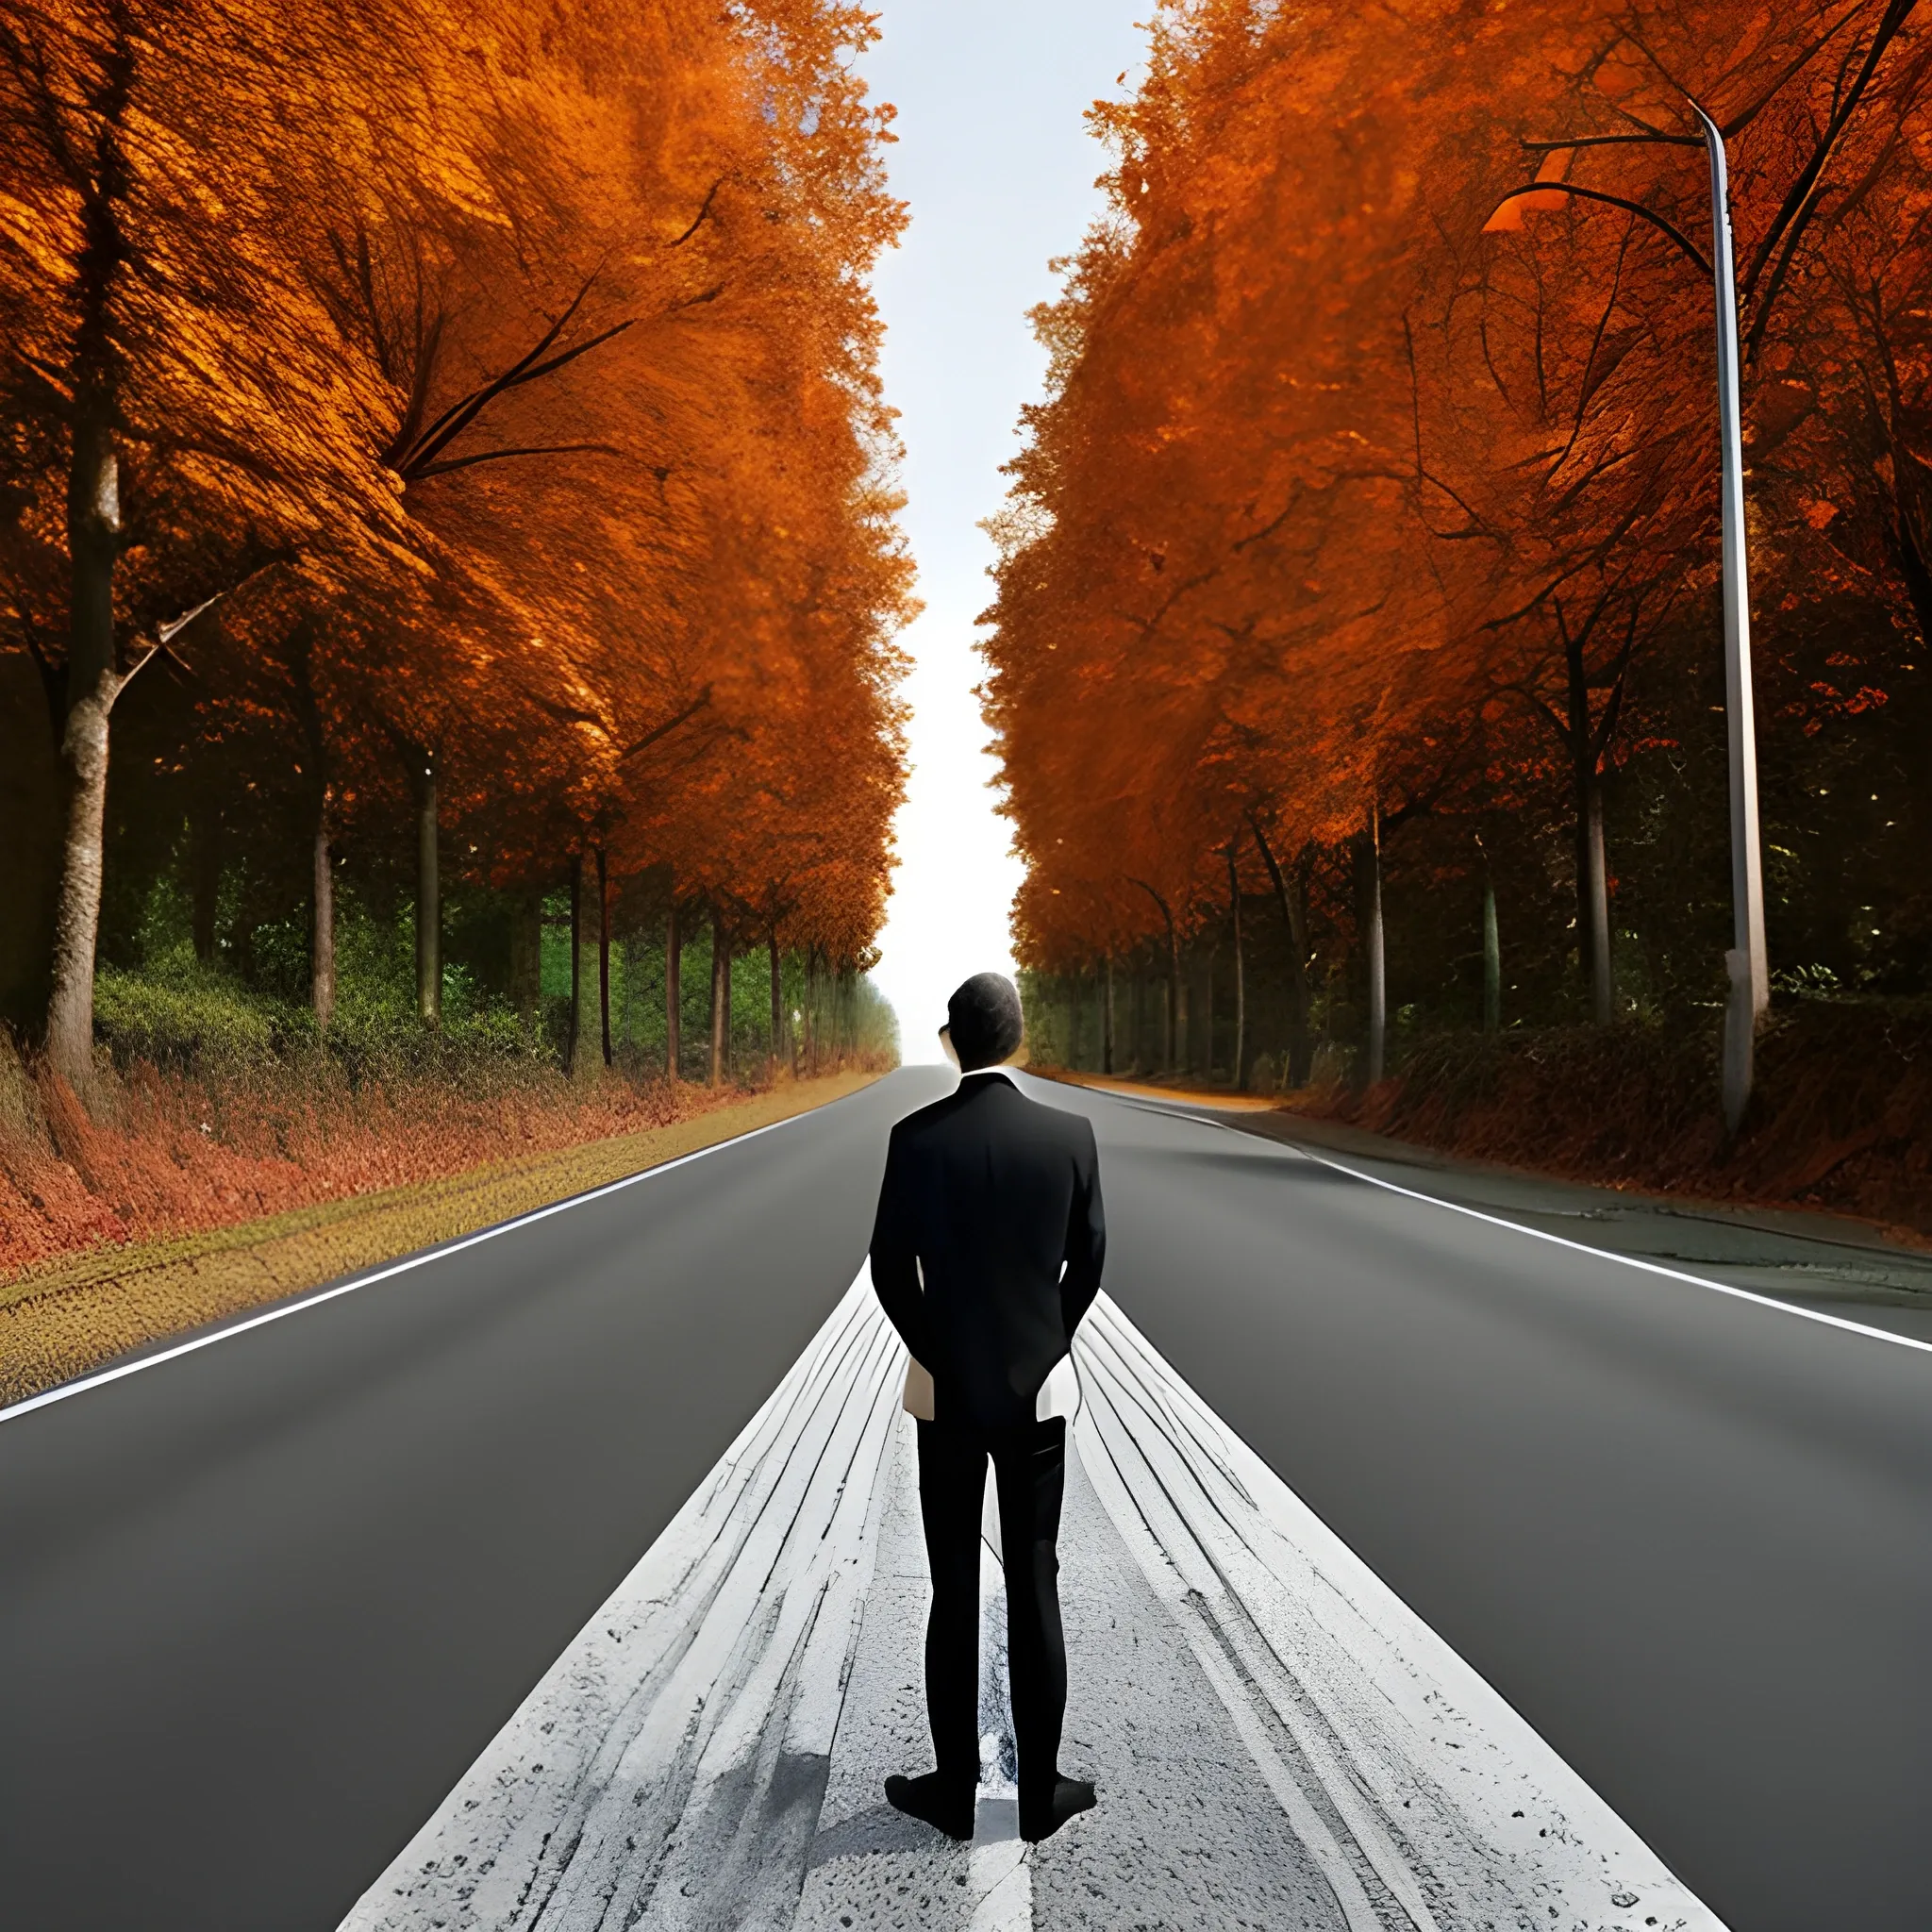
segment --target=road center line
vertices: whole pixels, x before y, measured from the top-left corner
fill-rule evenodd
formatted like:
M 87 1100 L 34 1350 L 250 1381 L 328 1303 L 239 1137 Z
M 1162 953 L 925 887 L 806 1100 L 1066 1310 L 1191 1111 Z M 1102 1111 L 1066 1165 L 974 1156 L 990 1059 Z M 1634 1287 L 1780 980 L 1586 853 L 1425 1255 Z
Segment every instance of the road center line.
M 821 1109 L 815 1108 L 645 1169 L 401 1259 L 365 1274 L 299 1297 L 151 1355 L 86 1375 L 0 1409 L 0 1424 L 92 1389 L 169 1361 L 459 1252 L 510 1231 L 663 1174 L 701 1158 L 737 1146 L 806 1119 Z

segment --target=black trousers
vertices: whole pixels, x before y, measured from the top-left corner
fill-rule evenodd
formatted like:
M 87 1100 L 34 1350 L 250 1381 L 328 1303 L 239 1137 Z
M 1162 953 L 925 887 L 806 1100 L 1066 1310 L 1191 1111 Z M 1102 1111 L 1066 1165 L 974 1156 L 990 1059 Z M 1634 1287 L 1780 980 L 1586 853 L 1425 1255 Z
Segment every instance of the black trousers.
M 993 1465 L 1006 1577 L 1009 1676 L 1021 1793 L 1053 1789 L 1067 1691 L 1066 1659 L 1058 1591 L 1057 1542 L 1064 1488 L 1066 1421 L 1057 1419 L 991 1432 L 954 1423 L 918 1422 L 919 1484 L 923 1523 L 934 1593 L 924 1646 L 927 1703 L 938 1770 L 945 1777 L 974 1784 L 978 1777 L 979 1577 L 984 1480 L 989 1457 Z

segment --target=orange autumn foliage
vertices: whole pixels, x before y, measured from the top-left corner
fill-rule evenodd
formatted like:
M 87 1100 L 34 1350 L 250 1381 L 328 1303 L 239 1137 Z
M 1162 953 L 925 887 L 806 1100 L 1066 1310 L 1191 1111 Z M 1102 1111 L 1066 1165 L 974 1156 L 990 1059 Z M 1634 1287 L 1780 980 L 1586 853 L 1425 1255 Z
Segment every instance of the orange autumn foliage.
M 379 841 L 427 774 L 460 872 L 491 886 L 548 883 L 593 845 L 633 871 L 659 865 L 748 907 L 787 877 L 786 911 L 847 959 L 862 955 L 878 922 L 902 764 L 894 637 L 910 606 L 867 272 L 902 224 L 879 160 L 891 110 L 869 104 L 851 62 L 874 33 L 869 17 L 829 0 L 768 0 L 725 10 L 677 0 L 242 9 L 178 0 L 25 0 L 0 24 L 0 318 L 9 341 L 0 411 L 0 647 L 38 665 L 68 781 L 54 1004 L 92 964 L 109 709 L 158 643 L 195 692 L 200 729 L 180 762 L 227 809 L 293 787 L 324 866 Z M 848 867 L 797 863 L 800 814 Z M 111 504 L 109 532 L 75 521 L 75 503 Z
M 1583 933 L 1591 867 L 1602 880 L 1601 782 L 1631 742 L 1630 668 L 1690 620 L 1714 583 L 1718 520 L 1707 162 L 1689 98 L 1706 105 L 1728 142 L 1745 367 L 1755 586 L 1767 606 L 1850 593 L 1890 610 L 1907 658 L 1932 635 L 1924 305 L 1931 268 L 1932 42 L 1911 2 L 1599 0 L 1556 9 L 1439 0 L 1402 9 L 1285 8 L 1250 0 L 1172 0 L 1158 9 L 1139 91 L 1091 114 L 1112 156 L 1107 212 L 1066 265 L 1063 293 L 1035 317 L 1051 359 L 1048 400 L 1029 411 L 1001 541 L 987 691 L 1026 875 L 1016 908 L 1022 958 L 1067 973 L 1224 916 L 1231 846 L 1243 891 L 1267 891 L 1273 855 L 1377 842 L 1390 825 L 1474 791 L 1494 800 L 1553 767 L 1573 794 Z

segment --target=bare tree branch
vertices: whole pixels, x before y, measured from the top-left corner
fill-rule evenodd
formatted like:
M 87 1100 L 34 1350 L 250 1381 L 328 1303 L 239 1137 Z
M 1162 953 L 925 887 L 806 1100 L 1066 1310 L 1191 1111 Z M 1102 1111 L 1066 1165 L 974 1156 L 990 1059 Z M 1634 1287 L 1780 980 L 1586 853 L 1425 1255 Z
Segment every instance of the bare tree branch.
M 413 480 L 421 480 L 496 460 L 542 455 L 591 452 L 616 457 L 624 453 L 615 446 L 599 442 L 582 442 L 558 445 L 537 445 L 510 447 L 432 463 L 413 471 Z
M 1667 219 L 1636 201 L 1605 192 L 1559 181 L 1534 181 L 1508 191 L 1495 205 L 1498 209 L 1521 196 L 1542 192 L 1561 192 L 1579 198 L 1621 208 L 1649 223 L 1665 234 L 1707 278 L 1712 272 L 1708 259 L 1682 231 Z

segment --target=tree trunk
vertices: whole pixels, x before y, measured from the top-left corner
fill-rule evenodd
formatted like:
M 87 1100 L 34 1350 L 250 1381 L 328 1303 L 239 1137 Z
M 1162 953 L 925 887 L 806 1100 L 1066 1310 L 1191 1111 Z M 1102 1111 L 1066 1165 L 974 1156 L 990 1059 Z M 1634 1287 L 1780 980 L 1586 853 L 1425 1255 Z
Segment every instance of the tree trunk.
M 1483 1024 L 1486 1033 L 1500 1032 L 1502 998 L 1500 944 L 1496 903 L 1492 878 L 1485 874 L 1483 918 Z
M 1593 1023 L 1609 1026 L 1615 1015 L 1604 832 L 1602 782 L 1591 758 L 1590 770 L 1578 770 L 1577 843 L 1579 920 L 1578 924 L 1579 955 L 1589 977 Z
M 125 681 L 116 669 L 112 583 L 121 533 L 117 462 L 105 408 L 75 421 L 69 474 L 67 529 L 71 565 L 71 617 L 65 717 L 58 752 L 64 805 L 60 878 L 56 908 L 47 1034 L 48 1056 L 56 1071 L 79 1091 L 92 1080 L 94 967 L 104 873 L 104 826 L 111 709 Z
M 578 1070 L 578 1051 L 581 1036 L 581 971 L 582 856 L 579 851 L 572 856 L 569 888 L 570 952 L 570 999 L 565 1058 L 567 1075 L 575 1077 Z
M 1235 1034 L 1232 1073 L 1232 1084 L 1238 1092 L 1245 1088 L 1245 987 L 1241 902 L 1234 843 L 1230 841 L 1228 849 L 1228 864 L 1232 918 L 1235 978 Z
M 330 868 L 330 771 L 326 734 L 312 675 L 316 625 L 306 619 L 298 623 L 291 641 L 290 664 L 292 704 L 302 733 L 304 748 L 303 770 L 311 807 L 311 1007 L 319 1031 L 325 1034 L 332 1021 L 336 989 L 336 970 L 332 872 Z
M 1106 955 L 1102 1020 L 1102 1073 L 1111 1077 L 1115 1071 L 1115 1009 L 1113 957 L 1110 951 Z
M 217 956 L 223 821 L 219 808 L 208 802 L 196 807 L 190 820 L 190 860 L 191 934 L 196 960 L 204 966 L 213 966 Z
M 1070 1071 L 1077 1071 L 1079 1058 L 1079 982 L 1077 974 L 1071 974 L 1064 976 L 1066 1021 L 1065 1066 Z
M 1187 1050 L 1187 1011 L 1183 973 L 1177 937 L 1171 932 L 1169 971 L 1170 990 L 1168 1009 L 1167 1067 L 1170 1072 L 1183 1071 Z
M 808 946 L 807 955 L 804 1003 L 804 1048 L 806 1068 L 808 1074 L 815 1075 L 818 1069 L 817 1050 L 818 1033 L 818 948 L 813 944 Z
M 121 269 L 133 254 L 122 228 L 123 208 L 133 184 L 122 144 L 137 57 L 125 9 L 111 19 L 100 50 L 100 84 L 90 89 L 86 107 L 94 125 L 87 144 L 91 175 L 76 203 L 80 241 L 71 279 L 78 316 L 72 339 L 71 424 L 65 511 L 69 561 L 70 632 L 58 754 L 62 798 L 61 860 L 54 920 L 46 1043 L 52 1068 L 78 1091 L 92 1079 L 94 971 L 104 871 L 103 841 L 111 708 L 125 683 L 116 649 L 112 584 L 122 536 L 114 429 L 121 410 L 111 318 Z
M 1201 1036 L 1197 1049 L 1201 1055 L 1198 1070 L 1204 1081 L 1211 1083 L 1213 1075 L 1214 1042 L 1214 998 L 1215 966 L 1219 947 L 1210 947 L 1207 954 L 1202 985 L 1203 989 Z
M 325 791 L 318 808 L 313 841 L 311 964 L 311 1004 L 318 1031 L 325 1035 L 332 1023 L 336 995 L 336 954 L 328 797 Z
M 595 852 L 598 913 L 598 974 L 602 1058 L 606 1068 L 614 1065 L 609 989 L 609 964 L 610 943 L 607 855 L 601 842 Z
M 509 942 L 509 996 L 522 1023 L 527 1027 L 535 1025 L 541 1009 L 541 953 L 544 895 L 541 887 L 530 886 L 518 892 L 512 900 Z
M 709 1085 L 715 1089 L 722 1087 L 725 1078 L 729 1046 L 730 1024 L 729 946 L 721 916 L 714 910 L 712 920 L 711 1016 Z
M 665 961 L 666 1078 L 674 1084 L 679 1079 L 681 1037 L 681 958 L 682 941 L 677 905 L 674 896 L 666 917 Z
M 426 1024 L 440 1024 L 441 982 L 438 802 L 438 790 L 434 756 L 423 754 L 417 765 L 415 782 L 417 830 L 416 953 L 418 1013 Z
M 1573 633 L 1558 608 L 1558 620 L 1564 640 L 1567 675 L 1567 728 L 1561 732 L 1571 756 L 1574 787 L 1577 953 L 1578 968 L 1590 985 L 1592 1020 L 1599 1025 L 1610 1024 L 1614 1011 L 1602 817 L 1601 756 L 1614 724 L 1618 694 L 1614 691 L 1600 724 L 1591 712 L 1590 676 L 1584 649 L 1591 625 Z
M 1310 1075 L 1313 1053 L 1311 1024 L 1312 990 L 1307 969 L 1310 953 L 1307 930 L 1307 883 L 1308 858 L 1306 846 L 1291 877 L 1286 876 L 1257 820 L 1250 820 L 1289 933 L 1291 966 L 1287 1086 L 1293 1091 L 1306 1085 Z
M 1313 845 L 1305 844 L 1289 877 L 1286 910 L 1293 953 L 1293 973 L 1291 984 L 1291 1086 L 1305 1087 L 1311 1077 L 1315 1043 L 1312 1024 L 1313 982 L 1308 969 L 1314 955 L 1308 919 L 1309 878 L 1313 860 Z
M 1367 1008 L 1364 1080 L 1371 1087 L 1383 1079 L 1386 1066 L 1386 975 L 1378 813 L 1372 818 L 1371 829 L 1355 837 L 1355 876 L 1357 932 L 1363 963 Z
M 768 955 L 770 984 L 770 1057 L 774 1076 L 782 1050 L 783 1026 L 781 958 L 776 932 L 774 928 L 768 936 Z

